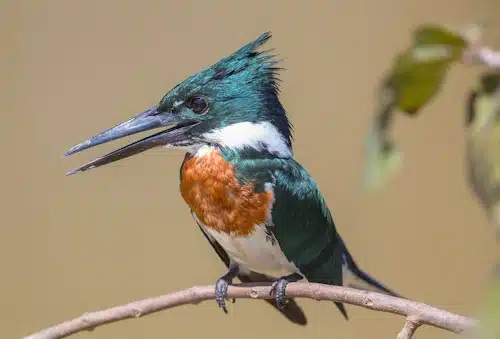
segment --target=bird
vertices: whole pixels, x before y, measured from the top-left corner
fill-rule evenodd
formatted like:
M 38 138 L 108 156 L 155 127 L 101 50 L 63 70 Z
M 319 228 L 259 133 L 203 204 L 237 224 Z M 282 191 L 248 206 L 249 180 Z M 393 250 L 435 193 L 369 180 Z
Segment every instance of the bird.
M 466 149 L 465 156 L 468 181 L 474 195 L 486 212 L 490 223 L 496 231 L 496 238 L 500 241 L 500 115 L 500 71 L 487 71 L 480 76 L 478 84 L 468 95 L 466 107 Z
M 226 313 L 227 289 L 236 277 L 242 282 L 272 284 L 271 299 L 265 300 L 293 323 L 306 326 L 308 320 L 302 309 L 293 298 L 286 298 L 286 287 L 288 283 L 302 280 L 310 282 L 353 287 L 399 296 L 358 267 L 339 234 L 330 211 L 316 183 L 307 170 L 293 157 L 293 126 L 280 99 L 279 76 L 279 60 L 267 50 L 258 50 L 272 36 L 269 30 L 210 66 L 190 76 L 168 91 L 155 105 L 134 117 L 100 133 L 68 150 L 66 156 L 130 135 L 159 128 L 163 130 L 111 152 L 67 173 L 73 175 L 123 159 L 155 147 L 178 148 L 186 151 L 179 173 L 180 192 L 196 224 L 227 268 L 227 272 L 215 281 L 216 304 Z M 342 303 L 335 302 L 344 317 L 348 319 L 347 311 Z

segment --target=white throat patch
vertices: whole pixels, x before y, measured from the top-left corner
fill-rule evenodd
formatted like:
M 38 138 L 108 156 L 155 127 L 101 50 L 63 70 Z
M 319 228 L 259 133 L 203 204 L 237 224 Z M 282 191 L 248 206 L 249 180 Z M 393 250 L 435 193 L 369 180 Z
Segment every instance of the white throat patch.
M 238 149 L 246 147 L 250 147 L 258 151 L 266 150 L 271 153 L 281 157 L 292 157 L 292 152 L 281 133 L 271 123 L 267 122 L 251 123 L 253 122 L 243 122 L 234 124 L 203 134 L 203 138 L 210 142 L 216 143 L 229 148 Z

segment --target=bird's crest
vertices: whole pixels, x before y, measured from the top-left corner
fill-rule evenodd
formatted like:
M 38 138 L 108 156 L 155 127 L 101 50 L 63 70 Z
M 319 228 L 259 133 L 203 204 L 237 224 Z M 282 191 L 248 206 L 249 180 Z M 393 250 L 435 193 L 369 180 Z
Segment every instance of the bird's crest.
M 237 89 L 244 85 L 255 89 L 259 88 L 264 91 L 269 90 L 275 95 L 279 90 L 277 84 L 278 80 L 277 73 L 281 68 L 275 66 L 280 62 L 274 59 L 277 55 L 269 55 L 270 50 L 258 51 L 257 49 L 271 38 L 271 32 L 265 32 L 256 39 L 242 47 L 230 55 L 221 59 L 214 64 L 194 74 L 181 83 L 174 87 L 171 92 L 164 96 L 160 104 L 169 105 L 168 98 L 175 98 L 187 91 L 196 91 L 208 85 L 215 91 L 224 90 L 218 94 L 225 94 L 229 97 L 236 96 L 242 92 Z
M 272 50 L 258 51 L 256 50 L 271 38 L 271 33 L 269 32 L 264 33 L 252 42 L 244 46 L 229 56 L 222 59 L 212 66 L 211 70 L 213 71 L 212 77 L 215 79 L 223 79 L 239 73 L 247 71 L 254 80 L 267 80 L 274 83 L 276 79 L 276 71 L 279 69 L 274 66 L 280 61 L 274 60 L 274 55 L 267 54 Z

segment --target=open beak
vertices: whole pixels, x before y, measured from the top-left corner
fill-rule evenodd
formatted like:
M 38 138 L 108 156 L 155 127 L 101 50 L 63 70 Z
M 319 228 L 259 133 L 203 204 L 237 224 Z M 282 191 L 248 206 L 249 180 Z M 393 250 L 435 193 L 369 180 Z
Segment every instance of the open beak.
M 137 141 L 105 155 L 65 174 L 70 175 L 85 171 L 117 161 L 145 151 L 154 147 L 175 144 L 187 140 L 186 131 L 199 124 L 200 120 L 186 120 L 170 112 L 163 112 L 159 113 L 156 105 L 133 118 L 107 130 L 79 144 L 74 146 L 64 154 L 66 156 L 118 139 L 134 134 L 161 127 L 171 126 L 171 128 Z

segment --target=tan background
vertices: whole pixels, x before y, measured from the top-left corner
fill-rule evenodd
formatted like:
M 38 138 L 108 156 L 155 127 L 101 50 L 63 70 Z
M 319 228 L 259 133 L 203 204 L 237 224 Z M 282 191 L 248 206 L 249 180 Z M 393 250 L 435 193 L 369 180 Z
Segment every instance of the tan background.
M 149 107 L 178 82 L 257 37 L 269 29 L 275 35 L 268 45 L 285 58 L 281 96 L 296 128 L 295 154 L 318 182 L 334 214 L 339 229 L 360 265 L 405 296 L 468 315 L 473 313 L 490 270 L 493 253 L 493 238 L 480 207 L 472 200 L 464 179 L 462 97 L 473 80 L 474 70 L 454 68 L 440 97 L 417 120 L 398 119 L 396 136 L 406 155 L 405 167 L 391 183 L 374 196 L 363 196 L 359 189 L 363 140 L 372 111 L 374 88 L 380 75 L 389 66 L 391 57 L 407 43 L 409 30 L 417 23 L 434 21 L 455 24 L 486 18 L 500 8 L 496 0 L 342 1 L 274 2 L 259 0 L 239 2 L 167 1 L 2 1 L 0 20 L 2 40 L 1 71 L 3 206 L 0 246 L 1 281 L 0 286 L 0 338 L 14 338 L 90 311 L 199 284 L 212 284 L 225 270 L 191 219 L 178 190 L 178 168 L 184 154 L 180 151 L 154 150 L 104 168 L 71 177 L 63 176 L 67 171 L 126 142 L 121 141 L 67 158 L 60 157 L 69 147 Z M 226 317 L 210 302 L 103 327 L 81 338 L 332 338 L 393 338 L 404 319 L 349 306 L 350 322 L 345 322 L 332 304 L 301 300 L 310 320 L 306 328 L 291 325 L 262 302 L 239 300 Z M 428 328 L 419 331 L 416 338 L 451 338 L 451 334 Z

